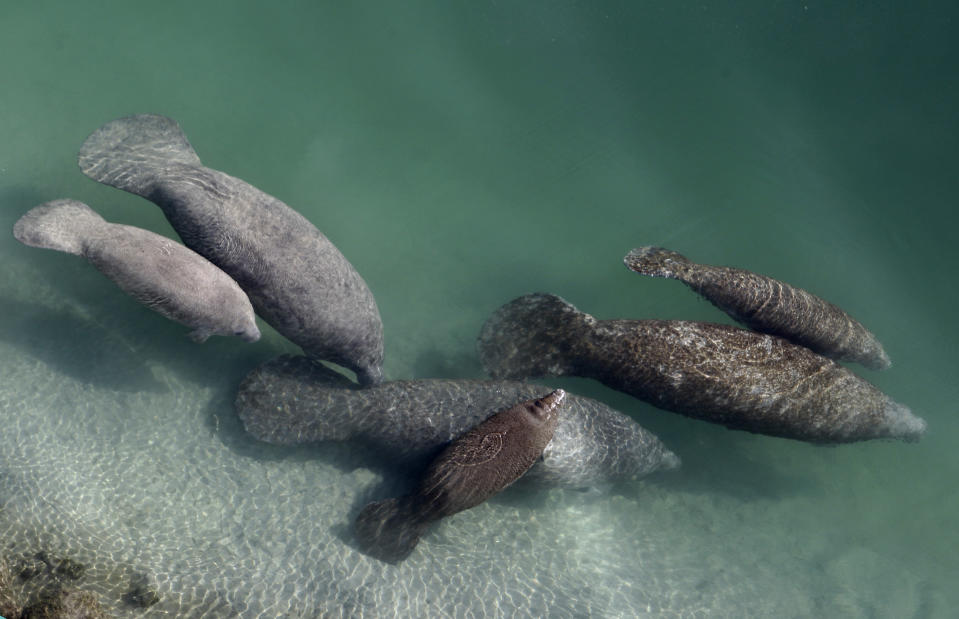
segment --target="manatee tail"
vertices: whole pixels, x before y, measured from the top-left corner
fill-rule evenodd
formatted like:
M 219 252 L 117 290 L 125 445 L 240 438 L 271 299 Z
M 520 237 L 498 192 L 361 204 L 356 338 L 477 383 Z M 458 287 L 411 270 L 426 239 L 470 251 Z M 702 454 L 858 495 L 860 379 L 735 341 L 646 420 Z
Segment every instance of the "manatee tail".
M 357 401 L 356 384 L 318 362 L 302 356 L 283 355 L 256 368 L 243 379 L 235 399 L 235 409 L 247 432 L 263 442 L 286 445 L 331 440 L 347 440 L 360 430 L 361 421 L 354 413 L 350 401 Z
M 662 458 L 656 470 L 663 471 L 667 471 L 679 469 L 682 465 L 682 462 L 679 456 L 664 446 L 662 450 Z
M 642 274 L 654 277 L 681 279 L 684 272 L 692 263 L 684 256 L 676 252 L 661 247 L 648 246 L 632 249 L 624 258 L 624 263 L 629 269 Z
M 176 122 L 169 118 L 157 115 L 137 115 L 112 121 L 99 128 L 88 137 L 81 147 L 78 157 L 79 167 L 85 175 L 99 182 L 142 196 L 149 194 L 158 171 L 177 163 L 192 166 L 202 166 L 199 158 Z
M 487 372 L 494 378 L 521 378 L 551 375 L 575 374 L 573 352 L 577 344 L 596 321 L 593 317 L 580 311 L 560 297 L 548 294 L 536 293 L 517 298 L 498 309 L 483 326 L 477 342 L 480 358 Z
M 25 245 L 61 251 L 77 255 L 83 255 L 85 241 L 100 228 L 106 224 L 105 220 L 84 203 L 75 200 L 63 199 L 45 203 L 30 210 L 15 223 L 13 231 L 16 239 Z
M 354 534 L 361 549 L 364 553 L 389 563 L 397 563 L 408 557 L 417 545 L 424 531 L 428 528 L 430 523 L 417 518 L 412 508 L 412 501 L 408 496 L 399 499 L 393 498 L 370 503 L 361 510 L 354 523 Z
M 873 335 L 872 341 L 865 344 L 866 350 L 861 355 L 854 359 L 869 369 L 878 370 L 887 370 L 892 366 L 892 362 L 890 358 L 883 348 L 881 343 Z
M 898 403 L 887 397 L 884 413 L 886 419 L 888 436 L 910 442 L 918 442 L 925 432 L 927 425 L 924 419 L 917 416 L 906 406 Z

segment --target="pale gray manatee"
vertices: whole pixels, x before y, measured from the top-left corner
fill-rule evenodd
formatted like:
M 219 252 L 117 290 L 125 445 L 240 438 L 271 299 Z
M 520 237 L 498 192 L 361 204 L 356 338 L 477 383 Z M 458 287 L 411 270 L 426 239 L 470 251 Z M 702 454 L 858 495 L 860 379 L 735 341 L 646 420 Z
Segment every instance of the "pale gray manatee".
M 83 173 L 97 181 L 139 195 L 157 204 L 186 245 L 211 261 L 235 279 L 251 300 L 255 311 L 276 330 L 312 356 L 337 363 L 355 372 L 361 384 L 373 384 L 382 380 L 383 344 L 382 324 L 376 303 L 364 280 L 337 248 L 307 219 L 281 201 L 232 176 L 204 166 L 175 120 L 155 115 L 139 115 L 111 121 L 87 137 L 79 152 L 79 165 Z
M 430 463 L 414 491 L 406 496 L 371 502 L 363 508 L 354 522 L 354 532 L 363 552 L 386 562 L 395 563 L 405 559 L 414 549 L 423 533 L 436 521 L 481 504 L 519 479 L 541 455 L 554 433 L 566 395 L 563 390 L 556 390 L 538 399 L 524 401 L 493 415 L 454 441 Z
M 757 331 L 782 337 L 833 359 L 857 362 L 871 369 L 887 369 L 892 363 L 875 335 L 837 306 L 804 290 L 766 276 L 735 268 L 694 263 L 679 253 L 659 247 L 641 247 L 631 250 L 624 259 L 626 266 L 636 272 L 654 277 L 672 278 L 681 281 L 737 321 Z
M 486 371 L 495 378 L 520 378 L 553 375 L 568 375 L 592 378 L 663 409 L 745 431 L 819 443 L 838 443 L 880 438 L 919 439 L 927 427 L 923 420 L 842 365 L 782 338 L 726 325 L 676 320 L 597 320 L 555 295 L 531 294 L 516 299 L 498 309 L 485 323 L 478 339 L 479 354 Z
M 339 374 L 306 357 L 283 355 L 251 371 L 241 383 L 234 405 L 247 433 L 264 442 L 283 445 L 331 441 L 353 441 L 371 446 L 401 466 L 414 467 L 423 465 L 453 440 L 484 420 L 490 413 L 545 393 L 549 388 L 523 382 L 450 379 L 425 379 L 387 382 L 361 389 Z M 596 486 L 618 480 L 639 478 L 659 470 L 678 468 L 680 461 L 658 438 L 625 415 L 597 401 L 569 394 L 552 439 L 524 479 L 544 485 L 577 488 Z
M 235 335 L 249 342 L 257 341 L 260 336 L 250 300 L 233 279 L 203 257 L 171 239 L 137 227 L 107 222 L 83 202 L 72 200 L 56 200 L 33 208 L 19 219 L 14 226 L 14 237 L 26 245 L 56 250 L 84 257 L 131 297 L 164 316 L 194 329 L 190 336 L 198 342 L 203 342 L 211 335 Z

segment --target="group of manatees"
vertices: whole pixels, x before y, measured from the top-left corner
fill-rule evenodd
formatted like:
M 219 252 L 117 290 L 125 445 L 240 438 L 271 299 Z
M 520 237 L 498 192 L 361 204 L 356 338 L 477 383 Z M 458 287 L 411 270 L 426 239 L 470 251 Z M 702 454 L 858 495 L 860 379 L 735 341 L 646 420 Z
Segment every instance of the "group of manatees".
M 807 292 L 771 278 L 733 268 L 695 264 L 676 252 L 652 246 L 631 250 L 624 260 L 628 268 L 646 275 L 679 279 L 734 318 L 757 331 L 720 324 L 675 320 L 598 320 L 555 295 L 533 294 L 517 298 L 498 309 L 482 328 L 478 346 L 484 367 L 493 377 L 510 379 L 562 374 L 588 377 L 667 410 L 741 430 L 819 443 L 838 443 L 880 438 L 918 440 L 925 430 L 926 422 L 830 357 L 857 361 L 877 370 L 889 367 L 890 360 L 873 334 L 839 308 Z
M 360 511 L 353 528 L 361 550 L 388 563 L 405 559 L 432 522 L 481 503 L 521 477 L 550 485 L 581 487 L 678 467 L 680 458 L 630 418 L 594 400 L 508 378 L 566 374 L 591 377 L 663 408 L 735 428 L 816 442 L 843 442 L 883 437 L 918 439 L 925 422 L 825 355 L 884 369 L 890 362 L 875 337 L 838 308 L 800 289 L 747 271 L 693 264 L 678 254 L 658 248 L 636 249 L 625 258 L 629 268 L 649 275 L 679 279 L 756 332 L 723 325 L 677 321 L 598 321 L 554 295 L 527 295 L 504 306 L 484 325 L 478 341 L 481 360 L 494 381 L 429 379 L 383 382 L 383 328 L 373 294 L 351 264 L 317 228 L 289 206 L 243 181 L 204 166 L 175 120 L 155 115 L 138 115 L 109 122 L 89 136 L 79 151 L 79 168 L 89 177 L 157 203 L 186 246 L 139 228 L 106 222 L 89 207 L 75 200 L 57 200 L 32 209 L 14 225 L 15 238 L 26 244 L 82 255 L 137 301 L 193 329 L 190 336 L 201 342 L 211 335 L 235 335 L 251 343 L 260 337 L 253 312 L 303 349 L 307 356 L 281 356 L 252 371 L 241 383 L 234 405 L 247 431 L 259 440 L 279 444 L 350 440 L 369 444 L 389 459 L 423 471 L 419 484 L 405 497 L 373 502 Z M 320 362 L 335 362 L 356 374 L 358 385 Z

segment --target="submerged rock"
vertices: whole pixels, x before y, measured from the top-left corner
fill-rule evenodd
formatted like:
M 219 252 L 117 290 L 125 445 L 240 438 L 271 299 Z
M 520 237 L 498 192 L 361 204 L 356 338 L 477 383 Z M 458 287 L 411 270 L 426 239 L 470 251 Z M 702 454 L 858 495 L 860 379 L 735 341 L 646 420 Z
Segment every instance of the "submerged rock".
M 10 566 L 4 558 L 0 556 L 0 616 L 10 619 L 19 616 L 22 609 L 21 605 L 14 594 L 13 587 L 14 574 Z
M 155 585 L 147 575 L 142 573 L 134 575 L 131 579 L 130 588 L 122 596 L 123 600 L 130 605 L 142 608 L 146 608 L 156 604 L 159 600 L 159 594 Z
M 107 617 L 102 608 L 96 596 L 91 592 L 72 589 L 56 588 L 41 593 L 37 601 L 24 608 L 19 619 L 99 619 Z

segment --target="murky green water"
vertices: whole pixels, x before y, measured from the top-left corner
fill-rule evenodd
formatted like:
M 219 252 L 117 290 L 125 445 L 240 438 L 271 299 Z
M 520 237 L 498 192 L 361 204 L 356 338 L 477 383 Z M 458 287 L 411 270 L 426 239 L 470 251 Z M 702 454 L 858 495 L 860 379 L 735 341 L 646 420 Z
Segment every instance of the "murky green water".
M 684 461 L 683 470 L 587 492 L 518 488 L 440 525 L 401 567 L 386 566 L 355 552 L 348 519 L 364 501 L 405 484 L 347 447 L 268 449 L 242 434 L 231 407 L 236 385 L 255 364 L 296 348 L 267 327 L 256 345 L 218 338 L 196 346 L 182 328 L 139 306 L 79 258 L 0 241 L 0 547 L 10 561 L 41 548 L 88 563 L 88 576 L 74 585 L 101 592 L 104 605 L 120 617 L 142 614 L 117 598 L 135 572 L 154 579 L 162 599 L 148 616 L 651 616 L 771 616 L 949 617 L 955 612 L 957 563 L 956 337 L 951 314 L 957 303 L 953 208 L 957 200 L 957 10 L 949 3 L 873 3 L 846 7 L 814 2 L 661 3 L 632 2 L 278 3 L 37 2 L 6 6 L 0 24 L 0 230 L 38 203 L 67 196 L 87 202 L 106 218 L 175 236 L 156 206 L 83 177 L 75 153 L 87 134 L 114 117 L 151 111 L 177 118 L 205 163 L 253 183 L 299 210 L 332 239 L 368 282 L 383 314 L 388 378 L 483 376 L 473 345 L 482 322 L 501 304 L 528 291 L 553 292 L 599 318 L 726 319 L 678 283 L 642 278 L 622 267 L 622 256 L 636 245 L 663 244 L 704 262 L 739 266 L 778 277 L 841 305 L 880 336 L 895 365 L 884 373 L 855 370 L 930 423 L 921 443 L 875 442 L 827 448 L 734 432 L 667 413 L 585 380 L 546 381 L 617 407 L 660 436 Z

